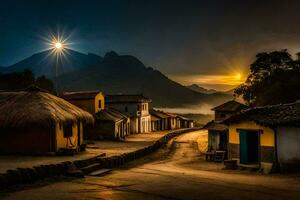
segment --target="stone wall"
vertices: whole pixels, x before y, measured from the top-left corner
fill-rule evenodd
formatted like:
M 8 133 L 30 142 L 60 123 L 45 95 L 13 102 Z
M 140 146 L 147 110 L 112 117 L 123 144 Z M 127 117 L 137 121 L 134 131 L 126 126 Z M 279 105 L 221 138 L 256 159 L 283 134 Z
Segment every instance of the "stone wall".
M 126 163 L 142 157 L 151 153 L 155 151 L 165 144 L 171 139 L 181 134 L 193 131 L 199 130 L 199 128 L 191 128 L 189 129 L 184 129 L 171 131 L 152 144 L 148 146 L 129 153 L 124 153 L 120 155 L 107 157 L 99 156 L 84 160 L 69 161 L 56 164 L 44 165 L 35 166 L 31 168 L 18 168 L 13 170 L 9 170 L 4 174 L 0 174 L 0 190 L 16 185 L 21 184 L 26 184 L 35 182 L 35 181 L 57 176 L 78 176 L 82 178 L 83 174 L 80 170 L 92 165 L 96 167 L 92 168 L 95 170 L 105 168 L 111 168 L 118 167 Z

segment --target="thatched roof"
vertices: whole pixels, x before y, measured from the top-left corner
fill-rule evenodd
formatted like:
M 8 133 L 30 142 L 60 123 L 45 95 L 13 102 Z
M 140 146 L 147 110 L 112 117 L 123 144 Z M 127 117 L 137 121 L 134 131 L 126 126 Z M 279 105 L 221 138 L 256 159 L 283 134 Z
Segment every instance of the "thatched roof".
M 60 97 L 67 100 L 74 100 L 89 99 L 93 99 L 100 93 L 102 92 L 99 91 L 81 91 L 77 92 L 64 92 Z
M 106 109 L 101 110 L 98 112 L 94 114 L 94 115 L 96 122 L 99 121 L 107 121 L 118 122 L 124 120 L 128 117 L 118 111 L 114 109 L 108 108 L 104 108 Z
M 122 95 L 106 95 L 105 98 L 105 102 L 108 103 L 148 103 L 152 100 L 140 94 L 128 95 L 124 95 L 120 94 Z
M 53 123 L 60 122 L 67 123 L 71 123 L 76 122 L 80 120 L 86 123 L 93 123 L 94 120 L 92 115 L 87 112 L 64 100 L 58 97 L 46 92 L 34 88 L 26 91 L 14 92 L 0 92 L 0 128 L 20 128 L 29 127 L 33 125 L 45 127 L 49 128 L 53 126 Z
M 202 128 L 204 129 L 216 131 L 226 131 L 228 128 L 228 126 L 224 124 L 215 122 L 214 120 L 213 120 L 209 122 Z
M 110 107 L 106 108 L 109 109 L 109 110 L 118 114 L 124 117 L 125 118 L 129 118 L 129 120 L 131 116 L 132 117 L 130 113 L 129 112 L 121 111 L 115 108 Z
M 249 108 L 247 106 L 243 104 L 233 100 L 231 100 L 211 109 L 212 110 L 216 111 L 229 112 L 237 112 L 243 109 Z
M 258 107 L 241 111 L 240 113 L 231 117 L 224 121 L 224 123 L 228 124 L 232 123 L 236 123 L 247 120 L 248 121 L 253 121 L 261 125 L 272 127 L 278 125 L 285 125 L 300 126 L 300 101 L 294 102 L 296 103 L 282 104 L 262 107 Z

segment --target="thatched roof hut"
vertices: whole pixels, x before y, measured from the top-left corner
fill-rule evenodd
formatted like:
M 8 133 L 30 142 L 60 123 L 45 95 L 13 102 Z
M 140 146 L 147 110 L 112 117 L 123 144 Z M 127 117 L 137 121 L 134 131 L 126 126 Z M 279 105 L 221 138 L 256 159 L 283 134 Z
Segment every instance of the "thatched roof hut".
M 94 114 L 95 120 L 98 121 L 107 121 L 118 122 L 125 119 L 125 117 L 118 112 L 117 113 L 114 109 L 108 108 L 105 109 L 100 111 Z
M 60 98 L 56 96 L 38 89 L 36 88 L 30 88 L 26 90 L 18 92 L 0 92 L 0 128 L 22 128 L 29 127 L 33 125 L 36 125 L 48 128 L 52 127 L 54 123 L 55 124 L 60 122 L 69 123 L 75 123 L 80 120 L 85 123 L 93 123 L 94 121 L 93 116 L 87 112 Z

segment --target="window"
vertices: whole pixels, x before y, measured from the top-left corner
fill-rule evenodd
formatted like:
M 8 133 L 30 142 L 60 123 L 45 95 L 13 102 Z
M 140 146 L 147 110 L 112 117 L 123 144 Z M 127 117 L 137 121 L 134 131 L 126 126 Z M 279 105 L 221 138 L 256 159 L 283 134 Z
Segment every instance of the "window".
M 102 109 L 101 102 L 101 100 L 99 100 L 98 103 L 98 108 Z
M 147 104 L 145 104 L 145 110 L 147 110 Z
M 137 110 L 140 111 L 140 105 L 138 103 L 137 108 Z
M 73 136 L 72 128 L 72 124 L 65 124 L 63 128 L 64 138 L 68 138 Z

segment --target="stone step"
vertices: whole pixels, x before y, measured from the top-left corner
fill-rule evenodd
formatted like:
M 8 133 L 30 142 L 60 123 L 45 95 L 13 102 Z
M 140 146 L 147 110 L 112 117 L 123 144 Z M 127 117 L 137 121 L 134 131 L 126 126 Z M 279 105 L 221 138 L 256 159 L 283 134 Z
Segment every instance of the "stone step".
M 92 164 L 85 167 L 81 168 L 81 170 L 84 174 L 88 174 L 97 170 L 101 169 L 102 167 L 103 166 L 98 163 L 94 163 L 96 164 Z
M 69 170 L 68 172 L 67 170 L 66 176 L 69 176 L 79 178 L 83 178 L 84 176 L 83 172 L 80 170 Z
M 106 174 L 112 171 L 111 169 L 99 169 L 101 170 L 97 170 L 89 174 L 89 176 L 101 176 Z

